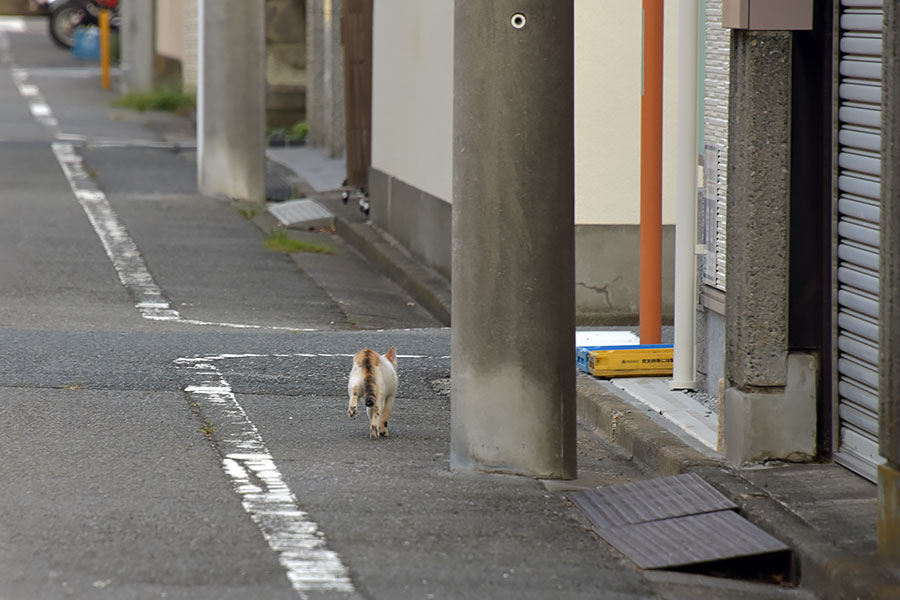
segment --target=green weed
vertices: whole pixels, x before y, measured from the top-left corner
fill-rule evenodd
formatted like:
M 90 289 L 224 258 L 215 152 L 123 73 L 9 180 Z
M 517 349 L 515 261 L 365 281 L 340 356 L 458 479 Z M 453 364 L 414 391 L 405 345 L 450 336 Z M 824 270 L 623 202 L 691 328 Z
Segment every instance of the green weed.
M 162 87 L 146 92 L 131 92 L 123 95 L 113 102 L 113 106 L 139 111 L 154 110 L 183 113 L 194 108 L 196 104 L 196 98 L 194 94 L 186 93 L 177 88 L 167 87 Z
M 261 204 L 248 204 L 244 205 L 240 205 L 236 206 L 237 212 L 246 219 L 248 220 L 252 219 L 265 210 L 265 206 Z
M 325 254 L 334 254 L 334 249 L 328 245 L 310 243 L 291 238 L 284 229 L 275 229 L 270 232 L 265 242 L 265 247 L 270 250 L 286 253 L 294 253 L 303 252 Z

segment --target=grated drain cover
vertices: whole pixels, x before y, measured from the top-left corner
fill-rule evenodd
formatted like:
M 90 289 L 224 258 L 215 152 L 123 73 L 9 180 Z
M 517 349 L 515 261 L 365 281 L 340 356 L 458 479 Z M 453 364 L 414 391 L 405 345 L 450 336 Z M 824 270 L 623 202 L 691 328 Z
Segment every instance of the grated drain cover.
M 735 504 L 697 475 L 684 474 L 570 493 L 569 497 L 590 519 L 596 533 L 643 569 L 669 568 L 735 558 L 787 551 L 787 546 L 739 515 Z
M 302 229 L 333 226 L 334 222 L 334 215 L 319 203 L 308 199 L 300 199 L 298 200 L 291 200 L 269 206 L 268 211 L 285 227 Z

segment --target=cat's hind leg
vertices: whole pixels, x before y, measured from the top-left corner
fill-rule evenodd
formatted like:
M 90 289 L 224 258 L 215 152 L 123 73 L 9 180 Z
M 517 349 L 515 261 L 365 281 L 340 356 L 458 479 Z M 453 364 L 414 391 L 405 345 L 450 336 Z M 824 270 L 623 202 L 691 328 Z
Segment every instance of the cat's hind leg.
M 350 394 L 348 409 L 348 415 L 350 418 L 354 418 L 358 411 L 358 390 L 354 389 Z
M 366 408 L 367 414 L 369 418 L 370 426 L 370 437 L 374 439 L 379 437 L 379 429 L 378 422 L 380 418 L 380 411 L 377 403 L 375 406 Z
M 379 430 L 379 434 L 384 437 L 388 437 L 389 433 L 387 428 L 389 419 L 394 402 L 394 396 L 392 395 L 385 398 L 381 422 Z

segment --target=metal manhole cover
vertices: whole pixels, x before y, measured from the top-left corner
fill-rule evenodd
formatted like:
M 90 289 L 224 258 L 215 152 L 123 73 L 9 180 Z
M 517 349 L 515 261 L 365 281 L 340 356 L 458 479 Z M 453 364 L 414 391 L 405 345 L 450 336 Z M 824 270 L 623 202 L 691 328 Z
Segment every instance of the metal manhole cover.
M 269 206 L 268 210 L 284 227 L 303 229 L 332 226 L 334 222 L 334 215 L 319 203 L 308 199 L 301 199 L 287 201 Z

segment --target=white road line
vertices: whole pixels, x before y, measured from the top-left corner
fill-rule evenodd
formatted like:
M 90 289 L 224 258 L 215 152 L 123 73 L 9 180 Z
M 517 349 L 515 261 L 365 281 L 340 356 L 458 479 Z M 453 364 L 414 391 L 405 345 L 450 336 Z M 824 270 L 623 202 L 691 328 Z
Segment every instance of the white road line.
M 211 360 L 180 359 L 175 361 L 180 367 L 195 370 L 197 383 L 184 388 L 192 402 L 200 406 L 204 416 L 215 424 L 222 469 L 242 501 L 243 508 L 257 525 L 271 548 L 276 553 L 294 589 L 305 600 L 308 593 L 329 592 L 346 596 L 354 594 L 355 590 L 348 571 L 337 554 L 328 548 L 327 543 L 317 524 L 299 507 L 296 498 L 287 485 L 259 433 L 237 400 L 229 385 Z
M 248 358 L 343 358 L 352 358 L 356 354 L 344 353 L 275 353 L 269 354 L 246 353 L 242 354 L 222 354 L 199 357 L 186 357 L 180 358 L 175 361 L 177 365 L 190 365 L 202 363 L 213 363 L 226 360 Z M 448 360 L 452 357 L 448 355 L 437 356 L 421 355 L 414 354 L 406 355 L 399 354 L 396 358 L 409 360 L 412 359 L 432 359 Z
M 319 331 L 314 328 L 287 327 L 213 322 L 182 318 L 179 312 L 173 308 L 153 278 L 139 250 L 118 218 L 107 198 L 84 168 L 82 158 L 76 151 L 73 142 L 83 141 L 83 137 L 54 131 L 59 123 L 53 116 L 49 105 L 42 96 L 38 87 L 29 81 L 30 75 L 26 69 L 14 68 L 12 72 L 13 79 L 20 94 L 28 103 L 30 111 L 37 121 L 52 131 L 57 139 L 52 145 L 52 149 L 68 181 L 73 192 L 89 219 L 115 269 L 120 280 L 135 300 L 135 307 L 143 317 L 150 320 L 176 322 L 189 325 L 214 326 L 226 328 L 304 332 Z M 125 145 L 135 144 L 136 140 L 124 140 Z
M 93 180 L 84 169 L 82 157 L 78 155 L 71 143 L 53 142 L 52 148 L 73 192 L 87 215 L 116 271 L 121 282 L 135 300 L 137 308 L 145 318 L 153 320 L 174 321 L 181 320 L 178 311 L 172 308 L 147 268 L 142 256 L 110 205 L 104 193 L 97 188 Z
M 35 85 L 28 82 L 29 78 L 28 72 L 24 69 L 14 68 L 12 71 L 13 80 L 20 94 L 27 102 L 31 113 L 38 122 L 45 127 L 52 130 L 58 126 L 58 122 L 53 116 L 49 106 L 41 95 L 39 88 Z M 9 61 L 11 65 L 13 61 L 10 54 Z
M 135 307 L 145 319 L 180 323 L 188 325 L 221 327 L 225 328 L 296 332 L 315 332 L 321 329 L 296 327 L 214 322 L 182 318 L 179 312 L 172 307 L 151 275 L 142 256 L 127 231 L 121 223 L 106 197 L 83 167 L 82 157 L 75 151 L 75 143 L 89 143 L 85 136 L 64 133 L 57 130 L 58 123 L 36 85 L 29 83 L 30 71 L 15 67 L 12 71 L 13 80 L 20 94 L 29 104 L 29 108 L 36 120 L 52 132 L 57 141 L 52 144 L 52 149 L 67 179 L 74 194 L 85 211 L 117 273 L 120 280 L 135 299 Z M 136 146 L 155 147 L 155 143 L 136 140 L 99 140 L 98 145 L 107 147 Z M 192 147 L 188 144 L 162 143 L 161 147 Z M 4 37 L 0 31 L 0 41 Z M 415 329 L 402 329 L 409 332 Z
M 135 307 L 145 319 L 159 321 L 177 322 L 191 325 L 218 326 L 227 328 L 292 331 L 316 331 L 315 329 L 212 322 L 182 318 L 180 314 L 167 300 L 162 290 L 155 282 L 138 248 L 118 218 L 107 198 L 84 168 L 82 159 L 71 142 L 53 142 L 52 149 L 76 198 L 81 205 L 99 238 L 122 284 L 135 300 Z
M 20 17 L 0 17 L 0 32 L 15 32 L 19 33 L 24 32 L 26 28 L 24 19 Z

